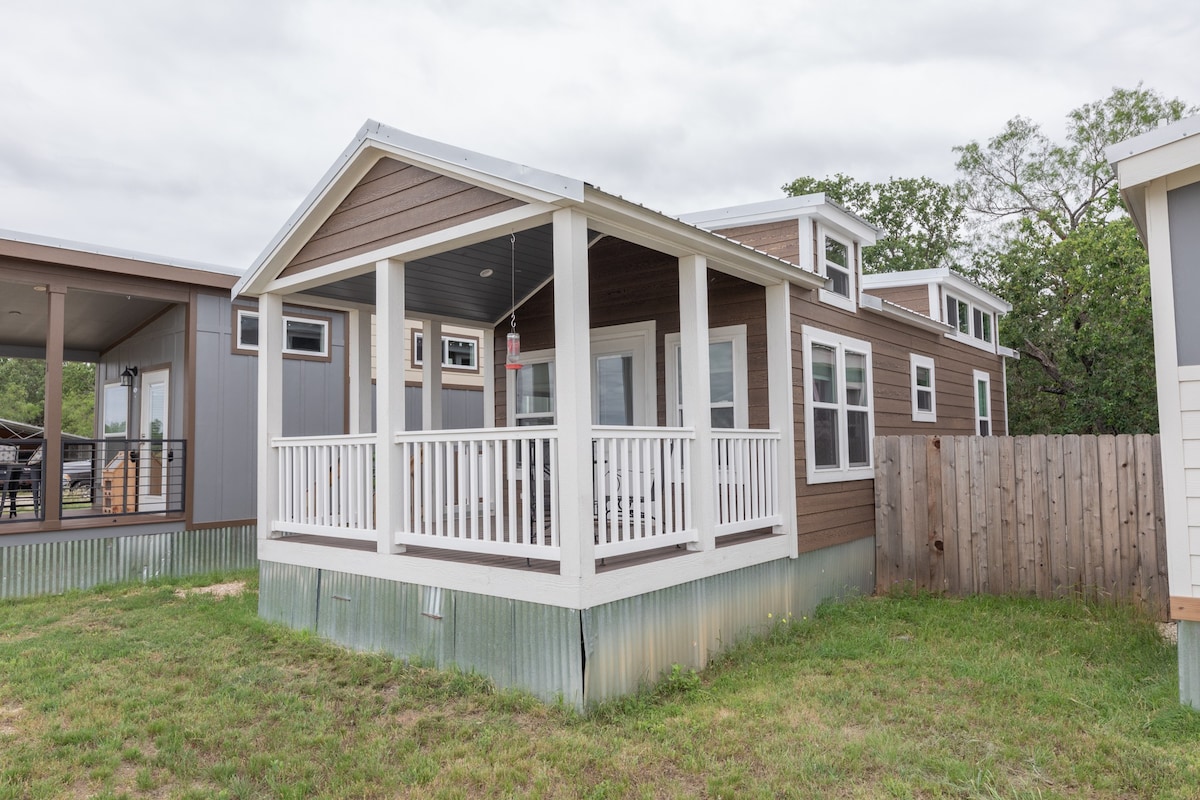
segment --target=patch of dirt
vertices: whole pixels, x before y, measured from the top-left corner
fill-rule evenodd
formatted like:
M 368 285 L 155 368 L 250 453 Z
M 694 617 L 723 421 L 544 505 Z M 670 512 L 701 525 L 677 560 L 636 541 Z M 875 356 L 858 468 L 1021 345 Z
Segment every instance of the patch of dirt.
M 17 724 L 25 712 L 24 708 L 18 705 L 12 704 L 4 704 L 0 706 L 0 737 L 4 737 L 17 736 L 21 731 Z
M 1163 638 L 1174 644 L 1178 644 L 1178 631 L 1176 622 L 1159 622 L 1157 627 Z
M 187 589 L 179 589 L 174 592 L 175 596 L 182 598 L 195 594 L 207 594 L 218 598 L 222 598 L 232 596 L 238 596 L 244 593 L 246 589 L 246 581 L 231 582 Z

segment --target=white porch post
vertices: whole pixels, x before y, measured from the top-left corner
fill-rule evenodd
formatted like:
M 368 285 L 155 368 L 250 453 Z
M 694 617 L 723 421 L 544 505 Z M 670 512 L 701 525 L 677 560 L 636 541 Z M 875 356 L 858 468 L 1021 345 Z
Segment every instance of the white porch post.
M 485 428 L 496 428 L 496 410 L 495 406 L 496 388 L 495 352 L 494 331 L 491 327 L 484 330 L 481 345 L 481 351 L 478 356 L 481 365 L 484 388 L 484 399 L 483 424 Z
M 587 577 L 595 574 L 591 489 L 591 408 L 587 221 L 585 216 L 571 209 L 554 211 L 553 223 L 555 378 L 556 417 L 559 436 L 557 470 L 559 506 L 562 532 L 560 574 L 572 577 Z
M 442 411 L 442 326 L 439 320 L 424 319 L 422 328 L 423 346 L 422 385 L 422 429 L 426 431 L 443 430 Z
M 375 492 L 378 553 L 401 553 L 405 547 L 395 544 L 394 534 L 401 527 L 402 507 L 393 489 L 406 479 L 405 466 L 399 461 L 393 439 L 396 431 L 403 430 L 405 418 L 404 365 L 403 351 L 405 302 L 404 283 L 405 264 L 399 260 L 385 259 L 376 263 L 376 310 L 377 400 L 376 488 Z
M 798 556 L 798 539 L 796 535 L 796 460 L 792 371 L 793 364 L 791 343 L 790 284 L 785 282 L 766 287 L 767 337 L 768 391 L 769 427 L 780 432 L 777 497 L 779 512 L 782 522 L 776 532 L 790 536 L 789 555 L 794 558 Z
M 704 256 L 692 255 L 679 258 L 680 328 L 683 426 L 695 428 L 695 439 L 691 452 L 690 468 L 692 485 L 689 492 L 691 503 L 691 520 L 699 533 L 699 542 L 689 545 L 689 549 L 706 551 L 715 549 L 716 510 L 713 483 L 715 474 L 712 451 L 707 278 L 707 262 Z
M 349 389 L 348 407 L 349 415 L 349 433 L 366 433 L 372 431 L 371 356 L 371 314 L 364 310 L 351 309 L 347 316 L 348 373 Z
M 259 297 L 259 337 L 257 389 L 257 425 L 258 437 L 257 460 L 257 534 L 260 541 L 273 538 L 272 523 L 279 517 L 279 467 L 275 451 L 271 443 L 273 439 L 282 436 L 283 402 L 283 338 L 282 297 L 272 292 Z

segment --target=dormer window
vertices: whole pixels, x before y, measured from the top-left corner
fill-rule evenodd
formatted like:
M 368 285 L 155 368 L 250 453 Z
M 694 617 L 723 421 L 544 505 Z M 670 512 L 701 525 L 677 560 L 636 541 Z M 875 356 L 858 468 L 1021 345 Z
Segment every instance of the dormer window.
M 825 265 L 826 275 L 830 282 L 830 290 L 844 297 L 850 298 L 850 268 L 849 249 L 845 243 L 827 236 L 825 240 Z
M 819 234 L 820 273 L 826 278 L 826 286 L 818 293 L 822 301 L 849 311 L 856 311 L 855 247 L 853 241 L 835 236 L 822 227 Z
M 994 350 L 994 311 L 974 304 L 966 300 L 947 293 L 945 296 L 946 322 L 955 328 L 954 338 L 983 349 Z

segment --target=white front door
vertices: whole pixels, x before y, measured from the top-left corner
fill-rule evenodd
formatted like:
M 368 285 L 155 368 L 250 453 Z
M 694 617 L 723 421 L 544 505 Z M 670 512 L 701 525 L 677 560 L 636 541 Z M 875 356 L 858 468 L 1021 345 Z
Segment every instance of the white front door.
M 138 511 L 161 511 L 166 509 L 170 482 L 169 475 L 170 463 L 164 442 L 169 436 L 168 428 L 169 408 L 169 369 L 146 371 L 141 377 L 140 440 L 138 466 Z
M 654 331 L 652 322 L 595 329 L 591 330 L 592 388 L 593 425 L 630 425 L 645 426 L 654 425 L 656 381 L 654 357 Z

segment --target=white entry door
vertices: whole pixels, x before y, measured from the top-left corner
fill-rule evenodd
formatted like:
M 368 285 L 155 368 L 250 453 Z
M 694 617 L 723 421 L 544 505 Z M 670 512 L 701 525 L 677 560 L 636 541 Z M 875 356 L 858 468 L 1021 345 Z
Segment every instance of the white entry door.
M 166 509 L 170 482 L 168 472 L 170 465 L 164 442 L 169 436 L 168 426 L 169 410 L 169 369 L 146 371 L 141 377 L 140 440 L 138 467 L 138 511 L 161 511 Z
M 652 425 L 655 412 L 656 378 L 654 356 L 654 330 L 651 323 L 600 328 L 591 330 L 592 386 L 593 425 Z

